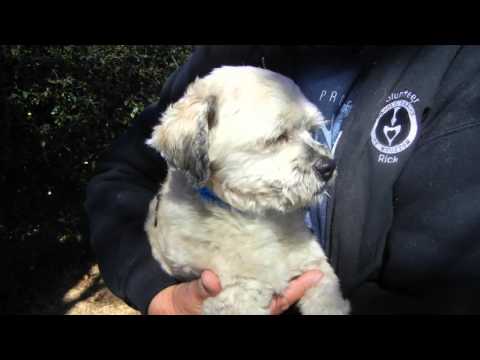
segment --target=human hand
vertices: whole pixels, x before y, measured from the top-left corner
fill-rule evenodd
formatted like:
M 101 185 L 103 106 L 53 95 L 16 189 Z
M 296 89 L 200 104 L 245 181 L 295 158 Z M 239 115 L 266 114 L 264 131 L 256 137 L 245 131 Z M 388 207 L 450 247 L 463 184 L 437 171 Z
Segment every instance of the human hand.
M 323 273 L 317 270 L 311 270 L 304 273 L 297 278 L 291 281 L 285 291 L 280 295 L 275 295 L 270 306 L 271 314 L 274 315 L 278 315 L 282 313 L 287 310 L 290 306 L 294 304 L 302 298 L 305 294 L 308 289 L 316 285 L 323 277 Z
M 179 284 L 173 285 L 159 292 L 152 300 L 148 308 L 148 315 L 197 315 L 201 314 L 203 301 L 210 297 L 214 297 L 220 293 L 221 289 L 220 281 L 216 274 L 211 271 L 207 270 L 202 273 L 200 278 L 196 280 Z
M 152 300 L 148 309 L 148 314 L 153 315 L 197 315 L 201 313 L 203 301 L 210 297 L 214 297 L 220 293 L 222 288 L 219 279 L 212 271 L 205 270 L 199 279 L 193 281 L 171 286 L 158 293 Z M 314 270 L 306 272 L 290 282 L 286 290 L 280 295 L 274 297 L 270 305 L 271 315 L 277 315 L 282 313 L 303 297 L 306 291 L 320 281 L 323 275 L 320 271 Z

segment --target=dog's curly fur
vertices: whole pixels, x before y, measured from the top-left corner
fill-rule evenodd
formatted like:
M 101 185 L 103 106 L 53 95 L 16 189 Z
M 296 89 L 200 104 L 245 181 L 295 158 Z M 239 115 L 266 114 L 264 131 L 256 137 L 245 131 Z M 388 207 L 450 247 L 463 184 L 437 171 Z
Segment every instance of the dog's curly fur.
M 219 275 L 223 290 L 219 295 L 205 301 L 203 311 L 207 314 L 268 314 L 272 296 L 285 290 L 290 280 L 308 270 L 319 269 L 325 274 L 320 283 L 309 290 L 298 304 L 303 314 L 345 314 L 349 312 L 349 303 L 342 297 L 338 280 L 317 241 L 304 224 L 304 207 L 323 191 L 326 185 L 312 168 L 316 160 L 329 158 L 329 152 L 311 138 L 310 131 L 324 120 L 316 107 L 306 99 L 293 81 L 269 70 L 246 66 L 218 68 L 202 79 L 197 79 L 188 88 L 184 96 L 165 111 L 147 144 L 160 151 L 170 166 L 167 179 L 161 190 L 160 201 L 152 200 L 145 228 L 155 257 L 169 274 L 186 280 L 199 276 L 203 270 L 210 269 Z M 202 200 L 196 190 L 200 186 L 206 186 L 231 207 L 227 208 Z

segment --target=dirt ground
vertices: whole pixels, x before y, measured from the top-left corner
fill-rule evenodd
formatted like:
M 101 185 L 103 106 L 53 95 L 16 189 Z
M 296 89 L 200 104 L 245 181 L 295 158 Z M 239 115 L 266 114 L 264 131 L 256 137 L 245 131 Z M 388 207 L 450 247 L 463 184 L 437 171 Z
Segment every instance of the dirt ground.
M 105 285 L 100 275 L 99 270 L 97 265 L 93 265 L 87 274 L 73 287 L 67 291 L 62 300 L 66 304 L 74 304 L 64 315 L 139 315 L 140 313 L 127 305 L 121 300 L 111 293 Z
M 11 246 L 2 258 L 3 262 L 10 270 L 0 274 L 0 282 L 5 285 L 0 290 L 0 314 L 25 315 L 136 315 L 141 314 L 127 305 L 113 294 L 106 286 L 90 248 L 82 243 L 73 244 L 77 246 L 63 247 L 57 244 L 44 246 L 45 241 L 30 241 L 24 248 L 21 241 L 11 241 L 16 247 Z M 30 244 L 39 245 L 35 247 Z

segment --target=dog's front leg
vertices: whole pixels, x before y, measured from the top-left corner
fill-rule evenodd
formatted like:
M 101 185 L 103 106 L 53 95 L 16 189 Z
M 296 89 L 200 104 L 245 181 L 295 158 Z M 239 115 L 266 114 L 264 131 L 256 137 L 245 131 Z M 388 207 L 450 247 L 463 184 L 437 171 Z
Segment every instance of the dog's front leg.
M 203 314 L 208 315 L 266 315 L 270 314 L 270 305 L 273 294 L 273 289 L 258 281 L 253 279 L 239 279 L 231 283 L 224 285 L 220 294 L 215 297 L 207 299 L 204 303 L 203 308 Z
M 343 298 L 340 287 L 339 280 L 328 262 L 325 260 L 320 266 L 307 269 L 319 269 L 324 275 L 318 284 L 308 290 L 299 302 L 300 311 L 305 315 L 347 315 L 350 311 L 350 305 L 348 301 Z
M 347 315 L 350 311 L 350 306 L 349 301 L 344 299 L 342 295 L 339 280 L 320 246 L 314 239 L 313 239 L 303 246 L 300 247 L 290 255 L 294 258 L 300 273 L 310 270 L 318 270 L 322 272 L 323 276 L 319 283 L 308 290 L 298 304 L 302 314 L 307 315 Z

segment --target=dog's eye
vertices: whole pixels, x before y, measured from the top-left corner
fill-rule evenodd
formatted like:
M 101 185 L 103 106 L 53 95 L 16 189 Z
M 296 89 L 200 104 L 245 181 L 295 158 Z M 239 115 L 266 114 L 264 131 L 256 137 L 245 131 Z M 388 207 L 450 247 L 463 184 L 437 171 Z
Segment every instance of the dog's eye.
M 276 145 L 284 143 L 289 141 L 290 139 L 289 133 L 285 132 L 280 135 L 280 136 L 273 138 L 271 138 L 265 141 L 265 144 L 268 146 Z
M 289 136 L 287 132 L 285 132 L 281 134 L 276 140 L 277 143 L 286 142 L 289 140 Z

